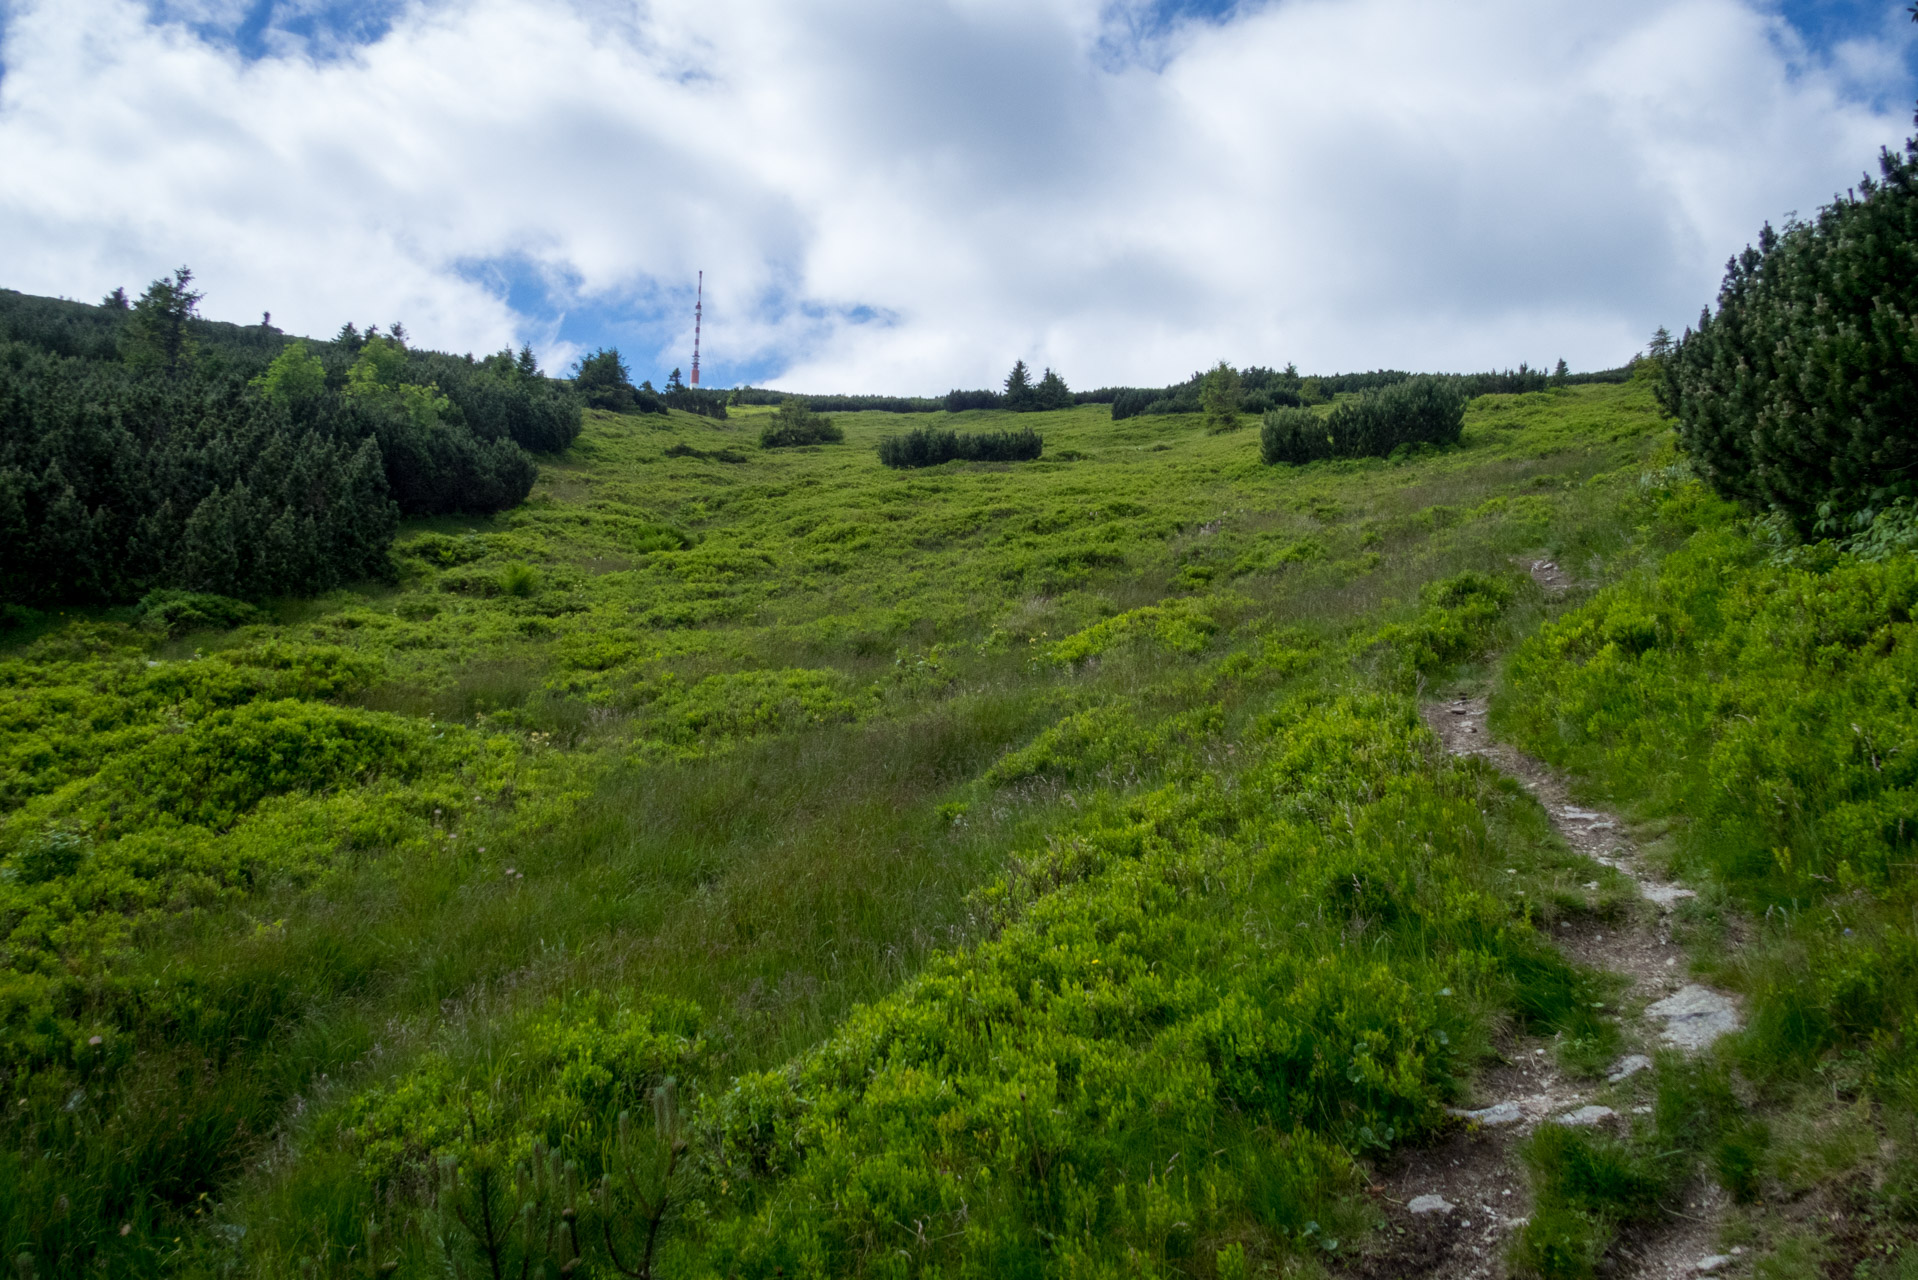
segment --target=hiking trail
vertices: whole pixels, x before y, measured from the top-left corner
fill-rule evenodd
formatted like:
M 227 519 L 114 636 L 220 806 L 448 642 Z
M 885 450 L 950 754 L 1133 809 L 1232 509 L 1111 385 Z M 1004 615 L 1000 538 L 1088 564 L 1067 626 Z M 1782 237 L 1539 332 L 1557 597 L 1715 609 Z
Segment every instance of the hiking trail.
M 1426 704 L 1421 713 L 1449 755 L 1481 758 L 1520 782 L 1546 811 L 1554 828 L 1573 850 L 1629 878 L 1639 895 L 1623 919 L 1560 919 L 1553 939 L 1568 959 L 1628 978 L 1620 1022 L 1626 1049 L 1602 1080 L 1588 1080 L 1560 1072 L 1546 1040 L 1515 1034 L 1474 1084 L 1474 1103 L 1451 1111 L 1463 1123 L 1438 1145 L 1400 1154 L 1382 1172 L 1374 1187 L 1391 1223 L 1386 1252 L 1360 1260 L 1351 1273 L 1361 1277 L 1417 1276 L 1430 1280 L 1488 1280 L 1506 1275 L 1505 1246 L 1530 1212 L 1529 1191 L 1517 1154 L 1518 1142 L 1543 1123 L 1621 1127 L 1651 1110 L 1644 1088 L 1658 1048 L 1696 1054 L 1743 1024 L 1735 999 L 1689 979 L 1686 952 L 1672 940 L 1672 912 L 1695 892 L 1650 871 L 1619 816 L 1573 803 L 1567 782 L 1546 765 L 1491 737 L 1484 696 Z M 1668 1219 L 1649 1228 L 1623 1228 L 1609 1255 L 1617 1275 L 1642 1280 L 1745 1274 L 1751 1257 L 1719 1253 L 1714 1247 L 1727 1196 L 1717 1185 L 1701 1181 Z M 1554 596 L 1570 584 L 1556 565 L 1543 560 L 1531 566 L 1532 577 Z

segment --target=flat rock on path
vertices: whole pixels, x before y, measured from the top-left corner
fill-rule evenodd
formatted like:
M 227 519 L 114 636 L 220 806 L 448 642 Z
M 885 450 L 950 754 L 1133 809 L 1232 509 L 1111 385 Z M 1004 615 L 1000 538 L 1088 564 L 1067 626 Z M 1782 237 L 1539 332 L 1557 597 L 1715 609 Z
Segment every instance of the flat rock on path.
M 1694 983 L 1685 987 L 1675 994 L 1648 1007 L 1647 1016 L 1664 1022 L 1662 1037 L 1668 1045 L 1692 1052 L 1702 1050 L 1722 1036 L 1738 1030 L 1741 1024 L 1737 1006 L 1729 997 Z

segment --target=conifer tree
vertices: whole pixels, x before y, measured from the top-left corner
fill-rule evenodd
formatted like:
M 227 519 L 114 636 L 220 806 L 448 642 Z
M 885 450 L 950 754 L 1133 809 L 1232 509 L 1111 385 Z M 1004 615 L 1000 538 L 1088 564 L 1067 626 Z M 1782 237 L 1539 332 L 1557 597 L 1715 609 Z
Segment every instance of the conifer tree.
M 1046 410 L 1058 410 L 1072 407 L 1073 401 L 1072 393 L 1063 378 L 1048 366 L 1033 392 L 1035 408 Z
M 1238 416 L 1243 396 L 1243 383 L 1240 374 L 1225 361 L 1221 362 L 1200 379 L 1200 404 L 1208 430 L 1215 432 L 1232 430 L 1239 426 Z
M 1894 502 L 1918 500 L 1918 286 L 1918 138 L 1902 154 L 1882 153 L 1880 175 L 1821 210 L 1816 220 L 1762 228 L 1757 243 L 1729 262 L 1715 314 L 1708 309 L 1659 362 L 1657 391 L 1698 471 L 1721 494 L 1781 513 L 1805 536 L 1848 533 Z
M 1005 381 L 1005 409 L 1018 412 L 1027 411 L 1036 407 L 1036 399 L 1028 368 L 1022 359 L 1016 362 Z
M 191 289 L 192 271 L 182 265 L 171 278 L 156 279 L 133 307 L 124 338 L 124 357 L 131 366 L 173 375 L 191 360 L 193 347 L 187 324 L 196 317 L 197 305 L 203 295 Z

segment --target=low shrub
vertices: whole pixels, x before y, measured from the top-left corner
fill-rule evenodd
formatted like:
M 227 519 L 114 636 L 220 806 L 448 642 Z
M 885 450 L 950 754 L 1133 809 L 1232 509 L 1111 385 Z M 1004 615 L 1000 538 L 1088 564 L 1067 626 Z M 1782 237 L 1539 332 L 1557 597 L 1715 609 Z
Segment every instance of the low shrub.
M 789 397 L 782 402 L 773 418 L 761 429 L 760 446 L 765 449 L 843 442 L 844 432 L 827 416 L 811 411 L 801 399 Z
M 459 1053 L 440 1048 L 423 1053 L 404 1073 L 355 1097 L 337 1118 L 341 1129 L 348 1130 L 367 1177 L 381 1189 L 444 1158 L 467 1156 L 478 1146 L 504 1139 L 508 1160 L 523 1160 L 537 1141 L 596 1176 L 620 1111 L 643 1106 L 653 1088 L 665 1080 L 696 1078 L 705 1053 L 698 1008 L 682 1002 L 653 1000 L 631 1007 L 596 992 L 553 1003 L 519 1020 L 508 1030 L 519 1050 L 500 1059 L 472 1049 Z
M 177 636 L 193 630 L 225 629 L 264 620 L 266 615 L 254 605 L 219 595 L 173 589 L 150 591 L 140 602 L 135 612 L 143 628 L 166 636 Z
M 1043 438 L 1029 427 L 1016 431 L 982 433 L 963 433 L 933 428 L 918 428 L 904 435 L 882 438 L 878 447 L 880 461 L 887 467 L 901 469 L 933 466 L 952 461 L 1026 461 L 1038 459 L 1043 451 Z
M 1405 446 L 1444 446 L 1457 443 L 1462 433 L 1465 399 L 1452 379 L 1420 375 L 1339 403 L 1323 418 L 1306 409 L 1282 408 L 1267 411 L 1261 431 L 1262 456 L 1267 463 L 1296 465 L 1331 457 L 1384 457 Z

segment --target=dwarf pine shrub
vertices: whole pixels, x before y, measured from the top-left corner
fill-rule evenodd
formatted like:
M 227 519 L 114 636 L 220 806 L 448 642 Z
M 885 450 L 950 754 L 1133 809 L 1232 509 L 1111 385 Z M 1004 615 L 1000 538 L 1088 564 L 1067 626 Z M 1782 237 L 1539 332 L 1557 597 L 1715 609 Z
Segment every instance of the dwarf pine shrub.
M 1660 395 L 1700 473 L 1720 494 L 1784 514 L 1801 534 L 1852 529 L 1892 502 L 1918 496 L 1918 224 L 1918 138 L 1901 153 L 1883 152 L 1880 176 L 1822 209 L 1815 220 L 1762 229 L 1758 242 L 1730 262 L 1716 302 L 1668 353 L 1655 350 L 1662 372 Z
M 881 463 L 889 468 L 902 469 L 932 466 L 951 461 L 1026 461 L 1038 459 L 1043 451 L 1043 436 L 1029 428 L 1013 431 L 981 433 L 962 433 L 934 428 L 919 428 L 900 436 L 884 437 L 878 445 Z
M 845 434 L 828 416 L 811 411 L 804 402 L 796 397 L 788 397 L 782 402 L 773 418 L 761 429 L 760 444 L 762 448 L 769 449 L 842 442 Z
M 1420 375 L 1338 403 L 1325 418 L 1299 408 L 1275 408 L 1266 412 L 1261 433 L 1262 454 L 1266 463 L 1298 465 L 1328 457 L 1385 457 L 1404 446 L 1445 446 L 1457 443 L 1462 433 L 1465 398 L 1452 379 Z

